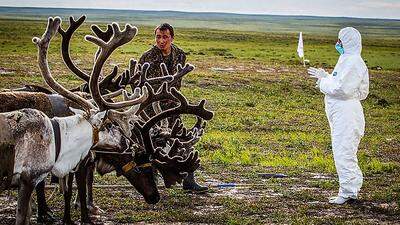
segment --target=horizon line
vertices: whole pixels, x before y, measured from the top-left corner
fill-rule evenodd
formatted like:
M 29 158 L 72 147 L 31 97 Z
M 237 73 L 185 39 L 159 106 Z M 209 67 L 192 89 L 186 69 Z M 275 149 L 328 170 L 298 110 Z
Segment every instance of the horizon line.
M 366 17 L 360 17 L 342 16 L 338 16 L 316 15 L 310 15 L 304 14 L 306 15 L 298 14 L 273 14 L 251 13 L 242 13 L 232 12 L 210 11 L 190 11 L 168 10 L 159 10 L 137 9 L 133 9 L 111 8 L 89 8 L 67 7 L 51 7 L 29 6 L 7 6 L 0 5 L 0 7 L 7 8 L 27 8 L 44 9 L 48 8 L 53 9 L 73 9 L 96 10 L 106 10 L 115 11 L 119 10 L 123 11 L 127 11 L 162 12 L 167 12 L 190 13 L 196 13 L 201 14 L 199 13 L 220 14 L 242 15 L 253 16 L 277 16 L 300 17 L 308 17 L 337 18 L 360 19 L 371 19 L 386 20 L 399 21 L 400 23 L 400 18 L 388 18 Z

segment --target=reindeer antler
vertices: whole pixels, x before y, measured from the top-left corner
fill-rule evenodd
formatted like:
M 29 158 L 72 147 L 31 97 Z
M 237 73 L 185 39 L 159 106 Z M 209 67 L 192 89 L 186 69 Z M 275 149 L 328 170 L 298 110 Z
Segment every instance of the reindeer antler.
M 61 34 L 62 38 L 61 50 L 63 59 L 67 67 L 75 74 L 82 79 L 88 83 L 90 79 L 89 75 L 77 67 L 73 62 L 70 56 L 69 44 L 72 36 L 78 28 L 82 25 L 86 18 L 85 14 L 76 21 L 72 15 L 69 19 L 70 21 L 69 26 L 65 32 L 60 26 L 57 31 Z M 102 93 L 106 93 L 106 89 L 111 92 L 116 91 L 124 87 L 124 86 L 127 82 L 127 78 L 122 75 L 118 77 L 114 82 L 114 78 L 118 75 L 118 67 L 116 66 L 111 73 L 102 80 L 99 85 L 100 89 Z M 91 28 L 95 35 L 105 42 L 109 41 L 113 35 L 112 26 L 108 25 L 106 31 L 102 31 L 97 25 L 92 25 Z M 83 87 L 84 91 L 90 92 L 88 91 L 90 90 Z M 97 51 L 96 56 L 100 53 Z M 79 90 L 80 88 L 73 90 Z
M 153 86 L 158 84 L 159 85 L 165 82 L 170 82 L 174 79 L 173 76 L 167 75 L 154 78 L 147 78 L 148 69 L 150 68 L 150 64 L 146 62 L 147 63 L 145 63 L 139 67 L 139 70 L 136 76 L 133 76 L 137 79 L 131 79 L 130 81 L 131 85 L 133 85 L 136 87 L 140 87 L 144 85 L 145 83 L 149 83 L 152 87 Z
M 169 82 L 169 85 L 172 87 L 176 85 L 185 75 L 194 70 L 195 67 L 193 65 L 189 64 L 185 64 L 185 65 L 183 68 L 181 64 L 178 64 L 177 67 L 177 71 L 173 76 L 172 74 L 173 80 Z M 163 62 L 161 65 L 160 63 L 162 74 L 163 72 L 163 76 L 170 76 L 166 66 Z
M 127 84 L 129 80 L 129 72 L 125 71 L 115 79 L 113 79 L 117 76 L 118 72 L 118 66 L 114 66 L 113 71 L 107 76 L 104 79 L 100 81 L 99 86 L 100 90 L 107 90 L 112 92 L 120 89 L 124 89 Z
M 96 36 L 100 38 L 102 40 L 106 42 L 108 42 L 111 38 L 113 34 L 113 30 L 111 25 L 109 24 L 108 23 L 106 31 L 100 30 L 102 29 L 97 26 L 95 24 L 91 26 L 92 31 L 96 34 Z
M 129 74 L 126 73 L 128 72 L 124 72 L 119 76 L 116 78 L 118 79 L 114 79 L 118 74 L 118 66 L 114 66 L 113 71 L 107 76 L 104 79 L 100 81 L 99 86 L 101 91 L 104 90 L 108 90 L 112 92 L 121 89 L 126 88 L 124 87 L 128 84 L 129 78 Z M 95 24 L 91 26 L 92 31 L 96 34 L 96 36 L 105 42 L 107 42 L 112 38 L 113 32 L 112 26 L 109 24 L 107 25 L 107 29 L 104 31 L 96 25 Z M 100 47 L 96 53 L 96 59 L 100 53 L 101 49 Z
M 205 120 L 211 120 L 214 114 L 210 111 L 205 109 L 204 106 L 206 101 L 202 100 L 198 105 L 193 105 L 189 104 L 186 98 L 178 91 L 172 87 L 170 92 L 174 98 L 178 100 L 179 104 L 177 107 L 164 111 L 156 115 L 146 122 L 145 125 L 141 126 L 140 127 L 144 134 L 149 133 L 150 129 L 160 121 L 174 115 L 186 114 L 190 114 L 195 115 Z M 143 105 L 148 99 L 150 104 L 155 102 L 155 96 L 152 89 L 150 89 L 149 94 L 150 97 L 144 102 L 141 105 L 137 113 L 139 112 Z M 164 88 L 167 84 L 163 84 Z M 166 92 L 168 93 L 168 89 Z
M 140 103 L 146 100 L 148 95 L 147 87 L 145 85 L 142 89 L 142 96 L 136 99 L 115 103 L 106 102 L 103 98 L 100 93 L 98 81 L 103 66 L 105 62 L 115 49 L 127 43 L 133 39 L 137 32 L 137 28 L 130 25 L 126 24 L 125 28 L 122 32 L 117 23 L 113 23 L 112 26 L 113 31 L 113 35 L 111 39 L 107 42 L 105 42 L 99 38 L 89 35 L 85 36 L 85 39 L 99 46 L 101 49 L 100 53 L 96 60 L 90 79 L 89 84 L 89 88 L 94 100 L 98 105 L 100 110 L 111 109 L 116 109 L 125 107 Z
M 35 36 L 32 40 L 38 47 L 39 52 L 38 55 L 38 62 L 42 75 L 49 86 L 55 91 L 61 95 L 83 107 L 87 112 L 91 109 L 95 108 L 94 105 L 87 101 L 83 98 L 77 95 L 66 89 L 56 82 L 52 76 L 48 66 L 47 55 L 48 47 L 52 38 L 53 38 L 59 28 L 61 24 L 61 18 L 57 17 L 53 18 L 51 16 L 48 20 L 47 28 L 41 39 Z
M 133 87 L 140 87 L 147 83 L 157 88 L 162 84 L 165 82 L 171 87 L 181 80 L 183 76 L 184 76 L 193 70 L 194 70 L 194 66 L 190 64 L 186 64 L 183 68 L 180 63 L 177 66 L 177 71 L 174 75 L 170 75 L 164 62 L 160 64 L 162 76 L 157 77 L 153 78 L 147 78 L 147 73 L 150 66 L 150 64 L 146 63 L 145 63 L 141 66 L 137 66 L 138 70 L 137 72 L 130 73 L 131 77 L 129 81 L 129 84 Z M 137 62 L 135 60 L 135 71 L 136 71 L 136 64 Z
M 73 34 L 83 23 L 87 17 L 84 15 L 77 20 L 75 20 L 73 16 L 70 16 L 69 21 L 70 19 L 70 24 L 67 30 L 65 32 L 60 25 L 59 29 L 58 27 L 58 32 L 61 34 L 62 38 L 62 43 L 61 47 L 63 60 L 69 69 L 80 78 L 87 82 L 89 82 L 90 76 L 85 73 L 81 70 L 73 63 L 69 53 L 69 44 Z
M 150 119 L 146 115 L 142 114 L 143 110 L 150 106 L 155 102 L 161 101 L 164 100 L 177 101 L 176 97 L 168 90 L 168 86 L 166 82 L 164 82 L 162 86 L 158 89 L 157 93 L 154 93 L 154 90 L 150 84 L 146 83 L 145 83 L 144 87 L 146 87 L 148 91 L 148 96 L 146 100 L 141 103 L 139 108 L 136 113 L 136 115 L 141 115 L 146 120 Z M 135 99 L 134 98 L 133 94 L 132 96 L 126 95 L 124 99 L 129 100 Z
M 158 148 L 155 151 L 150 133 L 150 129 L 160 121 L 174 115 L 186 114 L 190 114 L 195 115 L 204 119 L 205 120 L 210 120 L 213 116 L 212 112 L 204 108 L 205 100 L 203 100 L 197 105 L 193 105 L 189 104 L 184 96 L 178 91 L 174 88 L 171 88 L 171 94 L 179 101 L 179 105 L 176 107 L 162 112 L 156 115 L 149 120 L 143 125 L 140 125 L 136 122 L 135 125 L 140 130 L 143 142 L 145 148 L 149 153 L 154 155 L 154 158 L 158 161 L 157 164 L 162 167 L 167 167 L 171 170 L 171 165 L 175 165 L 176 169 L 176 173 L 185 172 L 191 172 L 197 169 L 199 163 L 198 158 L 198 153 L 193 150 L 189 153 L 186 159 L 183 158 L 183 155 L 176 155 L 180 146 L 182 146 L 182 144 L 177 138 L 171 148 L 171 155 L 167 155 L 162 153 L 162 149 Z
M 163 146 L 167 144 L 173 142 L 172 147 L 168 148 L 168 147 L 164 148 L 166 154 L 171 157 L 176 156 L 186 157 L 191 153 L 189 152 L 194 151 L 193 146 L 199 141 L 204 132 L 204 127 L 205 129 L 206 124 L 201 117 L 197 117 L 197 121 L 195 125 L 191 128 L 192 129 L 188 132 L 181 122 L 180 118 L 176 119 L 172 129 L 162 126 L 156 131 L 154 131 L 155 127 L 151 128 L 153 129 L 153 134 L 152 139 L 157 146 Z
M 176 119 L 170 133 L 170 138 L 174 139 L 178 139 L 182 142 L 186 142 L 185 143 L 189 142 L 195 144 L 200 138 L 203 134 L 204 128 L 205 128 L 207 123 L 200 117 L 197 117 L 197 121 L 189 131 L 184 126 L 179 118 Z
M 179 154 L 178 151 L 184 151 L 186 150 L 181 148 L 184 146 L 178 141 L 180 140 L 175 140 L 173 144 L 170 148 L 169 154 L 165 154 L 162 148 L 157 148 L 154 153 L 155 159 L 159 165 L 166 169 L 176 171 L 176 173 L 189 172 L 194 172 L 200 165 L 200 160 L 198 156 L 198 151 L 191 150 L 189 154 L 184 158 L 183 154 Z

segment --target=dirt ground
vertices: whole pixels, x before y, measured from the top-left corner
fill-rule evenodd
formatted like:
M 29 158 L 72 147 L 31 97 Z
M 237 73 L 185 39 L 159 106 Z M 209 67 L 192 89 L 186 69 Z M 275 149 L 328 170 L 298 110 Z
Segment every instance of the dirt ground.
M 94 192 L 96 204 L 104 211 L 94 218 L 95 224 L 149 224 L 153 225 L 170 224 L 176 225 L 193 224 L 300 224 L 304 223 L 313 224 L 400 224 L 399 206 L 395 201 L 389 202 L 379 202 L 371 200 L 374 193 L 369 192 L 368 187 L 382 182 L 381 177 L 366 177 L 364 186 L 359 200 L 353 203 L 342 206 L 334 206 L 327 203 L 327 199 L 336 193 L 336 178 L 331 174 L 306 173 L 301 175 L 289 175 L 277 174 L 279 178 L 270 177 L 275 174 L 256 174 L 254 178 L 242 177 L 235 183 L 222 181 L 238 175 L 225 171 L 219 174 L 200 174 L 200 180 L 211 188 L 210 193 L 198 195 L 184 192 L 179 186 L 167 190 L 160 186 L 162 200 L 155 206 L 147 205 L 135 190 L 123 181 L 116 181 L 121 186 L 104 188 L 95 187 Z M 16 210 L 16 190 L 0 194 L 0 224 L 6 225 L 15 223 L 14 215 Z M 48 188 L 46 193 L 49 203 L 57 219 L 62 217 L 63 204 L 61 195 L 52 188 Z M 96 185 L 103 185 L 107 182 L 97 177 Z M 74 221 L 78 221 L 79 211 L 73 210 Z M 392 180 L 396 182 L 396 178 L 385 177 L 385 181 Z M 37 224 L 35 214 L 32 219 L 32 224 Z M 106 179 L 113 179 L 113 175 L 108 175 Z

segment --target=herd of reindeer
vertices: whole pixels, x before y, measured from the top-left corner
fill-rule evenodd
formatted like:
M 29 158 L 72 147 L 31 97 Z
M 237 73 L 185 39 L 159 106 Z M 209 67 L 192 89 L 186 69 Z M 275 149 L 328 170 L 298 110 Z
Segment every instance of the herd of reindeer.
M 170 75 L 165 65 L 161 65 L 162 74 L 157 78 L 145 77 L 150 64 L 139 65 L 135 60 L 131 59 L 128 68 L 119 75 L 117 65 L 108 76 L 103 76 L 103 67 L 106 61 L 116 49 L 131 41 L 137 33 L 137 28 L 127 24 L 122 31 L 117 23 L 109 24 L 105 32 L 95 25 L 91 27 L 94 35 L 86 35 L 84 39 L 98 46 L 91 73 L 86 73 L 75 65 L 69 54 L 70 41 L 74 33 L 83 23 L 86 17 L 83 16 L 76 21 L 72 16 L 67 30 L 62 29 L 60 17 L 49 18 L 46 30 L 41 38 L 34 37 L 32 41 L 38 47 L 38 64 L 44 80 L 51 89 L 34 85 L 27 85 L 23 88 L 0 92 L 0 192 L 18 187 L 18 198 L 16 216 L 16 225 L 29 224 L 31 215 L 31 195 L 35 188 L 37 195 L 38 221 L 45 221 L 51 219 L 45 196 L 45 180 L 49 173 L 58 178 L 63 188 L 64 206 L 63 224 L 72 224 L 70 209 L 74 175 L 77 185 L 82 224 L 92 224 L 89 208 L 93 206 L 92 191 L 94 169 L 101 175 L 115 171 L 118 176 L 122 175 L 128 180 L 149 204 L 156 204 L 160 199 L 155 178 L 155 170 L 160 173 L 167 188 L 180 183 L 187 173 L 195 171 L 200 165 L 198 153 L 193 147 L 203 134 L 207 121 L 212 119 L 213 113 L 205 108 L 205 99 L 198 104 L 190 104 L 182 94 L 172 86 L 195 68 L 191 64 L 179 65 L 175 74 Z M 85 81 L 79 88 L 69 90 L 58 83 L 53 77 L 49 68 L 47 55 L 50 42 L 57 33 L 62 37 L 61 48 L 62 58 L 69 70 Z M 194 115 L 197 119 L 192 127 L 187 128 L 179 117 L 184 114 Z M 165 101 L 177 103 L 175 107 L 167 108 L 162 107 Z

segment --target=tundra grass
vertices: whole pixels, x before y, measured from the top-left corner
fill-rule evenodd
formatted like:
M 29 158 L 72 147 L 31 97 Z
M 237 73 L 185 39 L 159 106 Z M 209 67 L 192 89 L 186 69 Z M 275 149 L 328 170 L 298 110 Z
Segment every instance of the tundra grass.
M 202 163 L 199 173 L 199 180 L 214 187 L 209 194 L 197 196 L 184 193 L 179 187 L 169 190 L 162 189 L 162 201 L 155 206 L 148 206 L 133 189 L 95 189 L 95 198 L 100 207 L 106 210 L 100 219 L 111 224 L 174 224 L 267 224 L 353 224 L 400 223 L 400 176 L 400 135 L 398 131 L 400 127 L 400 47 L 397 37 L 381 39 L 365 35 L 363 55 L 370 69 L 370 95 L 363 103 L 366 120 L 366 133 L 361 142 L 358 157 L 365 179 L 359 202 L 339 208 L 326 203 L 328 196 L 335 195 L 338 186 L 330 143 L 329 128 L 324 112 L 323 97 L 315 87 L 314 81 L 307 76 L 306 71 L 296 56 L 297 34 L 288 34 L 177 28 L 175 42 L 188 53 L 188 62 L 195 65 L 196 69 L 184 78 L 182 91 L 193 104 L 204 98 L 208 100 L 206 107 L 216 112 L 214 119 L 208 123 L 206 133 L 196 147 L 200 152 Z M 29 83 L 43 84 L 36 60 L 36 48 L 31 41 L 32 36 L 40 36 L 45 28 L 45 22 L 0 20 L 0 88 L 14 88 Z M 304 34 L 306 56 L 312 65 L 332 70 L 338 56 L 333 46 L 336 41 L 336 36 L 313 36 Z M 105 65 L 108 72 L 117 63 L 122 71 L 127 67 L 129 58 L 138 59 L 142 52 L 150 48 L 152 43 L 152 27 L 139 26 L 139 33 L 133 41 L 115 52 Z M 71 56 L 79 67 L 90 73 L 96 46 L 84 41 L 83 36 L 89 33 L 89 24 L 85 23 L 72 39 Z M 68 87 L 75 87 L 82 82 L 63 65 L 59 52 L 60 38 L 58 35 L 51 45 L 49 52 L 51 71 L 58 81 Z M 4 194 L 0 195 L 0 220 L 10 224 L 15 210 L 11 207 L 16 196 L 14 191 L 12 200 L 7 200 Z M 127 184 L 126 181 L 111 174 L 102 178 L 95 177 L 98 184 Z M 62 214 L 62 197 L 56 194 L 49 202 L 58 216 Z M 285 178 L 264 179 L 259 174 L 282 173 L 289 176 Z M 218 188 L 219 183 L 237 183 L 239 188 Z M 187 123 L 193 123 L 193 118 L 184 117 Z M 78 212 L 74 210 L 74 218 L 77 219 Z

